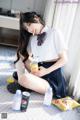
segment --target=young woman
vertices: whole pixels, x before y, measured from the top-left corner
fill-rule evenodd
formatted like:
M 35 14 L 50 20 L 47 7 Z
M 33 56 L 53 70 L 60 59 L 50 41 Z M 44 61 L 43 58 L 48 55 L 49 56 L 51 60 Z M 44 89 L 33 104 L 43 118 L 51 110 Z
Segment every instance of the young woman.
M 65 97 L 66 95 L 66 87 L 65 80 L 62 75 L 61 71 L 61 67 L 66 63 L 67 59 L 67 52 L 66 54 L 67 48 L 65 44 L 61 33 L 55 29 L 50 27 L 46 26 L 44 21 L 40 15 L 39 15 L 35 12 L 26 12 L 28 13 L 23 13 L 20 18 L 20 32 L 19 45 L 17 53 L 16 70 L 17 68 L 18 78 L 18 83 L 24 87 L 33 90 L 42 94 L 44 94 L 48 88 L 50 86 L 51 86 L 53 91 L 53 95 L 58 98 Z M 31 73 L 30 68 L 30 64 L 32 60 L 36 61 L 38 63 L 39 69 L 37 72 L 33 73 Z

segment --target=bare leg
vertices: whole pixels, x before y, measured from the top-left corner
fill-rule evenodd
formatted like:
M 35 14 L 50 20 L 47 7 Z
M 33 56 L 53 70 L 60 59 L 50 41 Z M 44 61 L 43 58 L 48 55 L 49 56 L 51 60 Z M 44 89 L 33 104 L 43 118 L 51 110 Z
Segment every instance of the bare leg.
M 16 67 L 18 75 L 18 80 L 19 84 L 26 88 L 28 88 L 37 92 L 44 94 L 49 86 L 49 83 L 45 80 L 34 75 L 30 73 L 29 73 L 27 69 L 25 69 L 25 67 L 21 59 L 16 63 Z
M 37 92 L 43 94 L 45 93 L 49 86 L 49 83 L 45 80 L 34 75 L 30 73 L 29 73 L 22 75 L 19 80 L 19 82 L 18 80 L 19 84 L 26 88 L 28 88 Z

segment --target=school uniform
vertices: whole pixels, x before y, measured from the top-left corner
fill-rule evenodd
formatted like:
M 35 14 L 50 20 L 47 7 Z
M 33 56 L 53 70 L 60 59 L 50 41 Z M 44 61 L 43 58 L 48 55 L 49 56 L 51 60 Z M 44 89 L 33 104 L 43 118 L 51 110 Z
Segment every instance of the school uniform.
M 64 40 L 63 36 L 60 31 L 53 28 L 51 28 L 47 26 L 46 26 L 42 29 L 41 33 L 46 32 L 46 36 L 44 41 L 42 45 L 40 46 L 38 46 L 37 41 L 38 43 L 37 37 L 36 35 L 32 36 L 31 37 L 28 45 L 27 50 L 30 56 L 31 59 L 32 57 L 34 61 L 38 62 L 38 65 L 47 68 L 51 66 L 57 62 L 55 61 L 59 58 L 59 54 L 62 53 L 63 50 L 67 50 L 68 49 L 65 43 L 64 44 Z M 61 72 L 61 68 L 58 69 L 46 75 L 42 76 L 42 78 L 43 78 L 48 81 L 48 82 L 52 88 L 53 90 L 53 95 L 58 98 L 65 97 L 66 95 L 66 85 L 64 77 L 63 77 Z M 52 62 L 47 62 L 47 61 L 51 61 Z
M 41 46 L 37 44 L 38 42 L 38 36 L 36 35 L 30 37 L 29 43 L 27 49 L 29 55 L 29 59 L 34 61 L 37 62 L 39 67 L 42 66 L 46 68 L 50 67 L 51 66 L 57 62 L 56 60 L 59 58 L 59 54 L 62 53 L 63 50 L 67 50 L 68 49 L 64 42 L 64 40 L 63 36 L 60 31 L 53 28 L 51 28 L 47 26 L 46 26 L 42 29 L 41 34 L 45 32 L 46 34 L 44 41 Z M 61 98 L 61 97 L 65 97 L 66 95 L 66 85 L 64 77 L 63 77 L 61 72 L 61 68 L 60 68 L 56 70 L 55 70 L 52 72 L 48 74 L 41 77 L 42 78 L 46 80 L 52 88 L 54 97 Z M 21 77 L 24 72 L 25 72 L 26 75 L 27 71 L 24 66 L 24 64 L 21 59 L 21 57 L 17 63 L 16 62 L 16 67 L 18 75 L 18 78 Z M 52 62 L 49 62 L 50 61 Z

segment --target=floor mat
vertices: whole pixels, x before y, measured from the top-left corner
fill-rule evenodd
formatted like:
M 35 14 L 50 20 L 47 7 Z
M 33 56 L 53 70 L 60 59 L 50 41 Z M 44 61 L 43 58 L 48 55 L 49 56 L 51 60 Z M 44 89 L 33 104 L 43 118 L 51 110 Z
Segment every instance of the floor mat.
M 8 119 L 9 120 L 18 120 L 18 118 L 20 119 L 27 120 L 25 119 L 30 120 L 42 120 L 40 119 L 45 120 L 80 120 L 80 114 L 78 110 L 77 112 L 77 109 L 65 112 L 63 112 L 58 109 L 54 106 L 52 105 L 49 107 L 43 105 L 44 96 L 34 92 L 31 93 L 30 98 L 30 99 L 27 111 L 25 112 L 21 112 L 13 111 L 12 109 L 13 97 L 14 95 L 8 92 L 6 88 L 6 86 L 1 86 L 0 89 L 0 113 L 7 113 Z

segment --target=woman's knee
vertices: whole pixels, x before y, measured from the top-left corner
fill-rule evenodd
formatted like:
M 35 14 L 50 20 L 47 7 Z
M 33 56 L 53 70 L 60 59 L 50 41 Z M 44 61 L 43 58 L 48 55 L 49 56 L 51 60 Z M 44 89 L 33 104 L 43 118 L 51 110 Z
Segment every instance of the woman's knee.
M 19 77 L 18 82 L 20 85 L 23 85 L 27 83 L 28 81 L 27 77 L 25 76 L 27 75 L 23 75 Z

